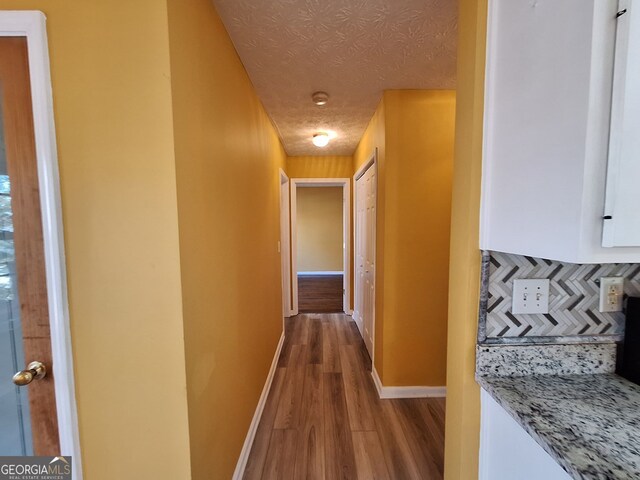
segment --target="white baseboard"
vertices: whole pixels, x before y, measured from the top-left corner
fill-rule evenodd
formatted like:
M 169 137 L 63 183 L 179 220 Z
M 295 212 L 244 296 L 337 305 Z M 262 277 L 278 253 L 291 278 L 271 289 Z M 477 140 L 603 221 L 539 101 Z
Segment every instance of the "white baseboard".
M 278 361 L 285 337 L 283 332 L 278 343 L 274 357 L 261 395 L 252 420 L 232 478 L 234 480 L 241 480 L 243 476 L 256 433 L 268 396 L 277 366 Z
M 388 387 L 383 386 L 375 367 L 373 367 L 371 375 L 372 375 L 378 394 L 381 399 L 408 398 L 439 398 L 446 397 L 446 387 L 442 386 L 435 387 L 425 386 L 410 386 Z
M 297 271 L 297 276 L 331 276 L 344 275 L 344 271 L 299 271 L 298 273 Z

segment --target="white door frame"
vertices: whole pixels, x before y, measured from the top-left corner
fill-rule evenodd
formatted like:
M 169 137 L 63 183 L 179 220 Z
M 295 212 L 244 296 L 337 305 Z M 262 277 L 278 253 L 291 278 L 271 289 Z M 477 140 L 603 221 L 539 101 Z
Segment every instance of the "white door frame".
M 375 184 L 376 218 L 374 218 L 374 224 L 373 253 L 375 261 L 374 282 L 374 296 L 372 310 L 372 344 L 371 359 L 373 364 L 375 356 L 375 310 L 377 289 L 376 272 L 378 267 L 376 254 L 377 218 L 379 205 L 378 198 L 378 150 L 376 146 L 368 161 L 359 167 L 353 177 L 354 193 L 353 207 L 354 211 L 354 222 L 357 218 L 357 203 L 358 199 L 356 183 L 365 173 L 370 168 L 376 168 Z M 356 274 L 357 268 L 355 264 L 355 259 L 357 259 L 357 238 L 355 238 L 357 234 L 357 229 L 354 223 L 354 293 L 358 291 L 358 275 Z M 364 325 L 359 325 L 357 321 L 356 323 L 364 341 Z M 354 299 L 358 296 L 355 294 Z
M 0 11 L 0 36 L 25 36 L 27 41 L 38 175 L 43 229 L 45 263 L 54 374 L 54 383 L 61 454 L 73 456 L 74 480 L 82 480 L 79 433 L 75 392 L 71 335 L 70 331 L 62 216 L 57 153 L 54 122 L 52 93 L 45 14 L 38 11 Z
M 351 188 L 351 178 L 295 178 L 291 180 L 291 247 L 292 279 L 292 315 L 298 315 L 298 293 L 297 270 L 297 187 L 343 187 L 343 267 L 344 271 L 343 280 L 343 287 L 344 291 L 343 300 L 343 309 L 345 313 L 351 314 L 350 296 L 351 292 L 350 284 L 351 276 L 350 254 L 351 244 L 351 222 L 350 218 Z
M 290 207 L 290 183 L 289 178 L 281 168 L 279 170 L 280 192 L 280 242 L 279 249 L 281 257 L 281 262 L 283 317 L 288 317 L 292 315 L 291 292 L 291 240 Z

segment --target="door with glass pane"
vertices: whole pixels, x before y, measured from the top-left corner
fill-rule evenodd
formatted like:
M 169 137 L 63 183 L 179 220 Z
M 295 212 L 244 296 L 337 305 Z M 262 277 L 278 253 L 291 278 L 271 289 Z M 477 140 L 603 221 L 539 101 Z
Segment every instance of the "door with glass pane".
M 0 37 L 0 455 L 60 455 L 54 388 L 44 255 L 42 224 L 30 86 L 27 43 L 25 37 Z

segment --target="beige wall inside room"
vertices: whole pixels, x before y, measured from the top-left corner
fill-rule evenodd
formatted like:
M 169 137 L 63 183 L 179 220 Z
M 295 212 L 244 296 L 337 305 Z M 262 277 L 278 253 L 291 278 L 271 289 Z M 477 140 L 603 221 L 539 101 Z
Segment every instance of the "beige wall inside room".
M 190 466 L 180 276 L 168 33 L 166 3 L 149 0 L 116 3 L 110 0 L 0 0 L 1 10 L 29 9 L 42 11 L 46 14 L 59 160 L 68 281 L 71 330 L 84 478 L 93 480 L 190 479 Z
M 285 166 L 285 153 L 224 28 L 210 0 L 168 0 L 168 12 L 171 59 L 181 266 L 192 473 L 194 479 L 227 479 L 231 478 L 269 370 L 282 330 L 279 235 L 279 168 Z
M 354 156 L 355 167 L 365 164 L 374 148 L 378 147 L 378 195 L 376 271 L 376 369 L 385 387 L 407 385 L 442 386 L 446 384 L 447 299 L 448 292 L 449 242 L 455 110 L 455 92 L 443 90 L 404 90 L 386 92 Z
M 343 251 L 343 187 L 298 187 L 296 197 L 297 255 L 297 272 L 324 271 L 343 271 L 344 256 Z
M 445 453 L 445 480 L 470 480 L 478 478 L 479 435 L 480 425 L 480 401 L 479 388 L 474 379 L 481 255 L 479 249 L 479 215 L 482 160 L 483 112 L 487 8 L 487 0 L 461 0 L 459 4 L 457 92 L 458 97 L 457 108 L 451 242 L 447 375 L 447 399 Z

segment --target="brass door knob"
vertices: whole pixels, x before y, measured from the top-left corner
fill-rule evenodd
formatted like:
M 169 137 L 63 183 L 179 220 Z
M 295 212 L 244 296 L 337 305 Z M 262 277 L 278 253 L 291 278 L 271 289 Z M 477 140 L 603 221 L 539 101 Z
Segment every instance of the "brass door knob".
M 16 373 L 13 377 L 13 381 L 15 385 L 21 386 L 25 386 L 31 383 L 34 379 L 37 380 L 41 379 L 45 377 L 47 372 L 45 365 L 41 362 L 37 361 L 33 361 L 28 365 L 26 370 L 20 371 Z

